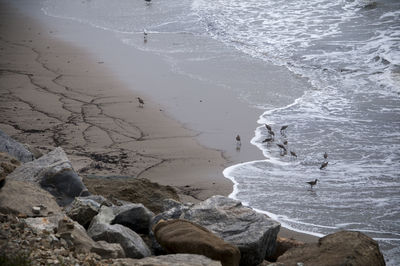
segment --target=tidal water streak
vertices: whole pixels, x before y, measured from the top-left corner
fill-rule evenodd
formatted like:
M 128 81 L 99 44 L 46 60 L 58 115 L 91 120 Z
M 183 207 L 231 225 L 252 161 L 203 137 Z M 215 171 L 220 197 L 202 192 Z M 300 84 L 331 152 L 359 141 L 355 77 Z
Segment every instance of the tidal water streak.
M 115 32 L 122 42 L 140 49 L 161 54 L 177 72 L 196 78 L 230 86 L 242 82 L 243 78 L 214 76 L 210 73 L 198 71 L 195 63 L 221 61 L 221 50 L 228 51 L 224 47 L 232 47 L 250 60 L 255 59 L 285 67 L 298 76 L 307 79 L 308 85 L 301 97 L 277 108 L 263 96 L 262 84 L 268 82 L 262 72 L 247 76 L 246 87 L 242 86 L 237 97 L 246 97 L 246 101 L 260 108 L 259 126 L 252 141 L 265 156 L 265 160 L 247 162 L 227 168 L 223 174 L 235 182 L 235 190 L 232 196 L 261 211 L 265 211 L 293 229 L 323 235 L 342 229 L 362 231 L 378 240 L 389 265 L 400 265 L 400 29 L 400 2 L 396 0 L 365 1 L 361 0 L 330 1 L 326 0 L 214 0 L 152 1 L 150 5 L 141 1 L 115 0 L 111 8 L 108 0 L 75 1 L 47 0 L 42 3 L 46 15 L 75 20 Z M 276 144 L 286 141 L 290 150 L 296 152 L 298 158 L 282 156 Z M 275 143 L 263 143 L 268 134 L 264 123 L 271 125 L 276 134 Z M 329 164 L 326 169 L 320 170 L 324 152 L 328 153 Z M 143 28 L 151 34 L 152 41 L 143 45 Z M 319 184 L 311 191 L 305 182 L 319 178 Z M 285 136 L 278 133 L 281 125 L 288 125 Z M 276 94 L 284 100 L 289 98 Z

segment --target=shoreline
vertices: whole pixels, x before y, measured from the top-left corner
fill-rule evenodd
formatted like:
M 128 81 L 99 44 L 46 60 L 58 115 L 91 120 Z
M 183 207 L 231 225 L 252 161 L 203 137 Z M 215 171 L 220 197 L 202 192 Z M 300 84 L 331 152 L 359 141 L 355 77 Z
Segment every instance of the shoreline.
M 93 154 L 101 154 L 107 158 L 121 159 L 121 154 L 138 163 L 119 165 L 120 169 L 116 172 L 108 170 L 107 162 L 102 162 L 97 170 L 90 174 L 103 176 L 112 175 L 123 175 L 146 178 L 153 182 L 177 187 L 181 194 L 187 196 L 187 200 L 202 200 L 216 194 L 229 195 L 233 189 L 233 183 L 222 175 L 222 171 L 230 162 L 237 162 L 247 157 L 256 148 L 247 143 L 240 154 L 231 151 L 226 159 L 222 151 L 202 146 L 204 141 L 199 144 L 199 134 L 188 125 L 182 124 L 171 118 L 167 110 L 148 94 L 139 91 L 128 89 L 126 83 L 114 78 L 112 62 L 97 57 L 95 52 L 90 54 L 85 50 L 65 42 L 51 36 L 56 31 L 44 28 L 28 18 L 18 19 L 15 14 L 2 14 L 2 32 L 7 24 L 7 34 L 2 34 L 1 47 L 10 58 L 5 59 L 1 71 L 9 86 L 6 93 L 13 103 L 6 101 L 1 103 L 1 108 L 8 112 L 3 112 L 0 129 L 20 141 L 45 147 L 59 144 L 66 150 L 77 171 L 87 168 L 93 161 Z M 313 236 L 282 228 L 280 234 L 283 237 L 299 239 L 305 242 L 315 242 L 318 238 Z M 145 107 L 139 107 L 137 101 L 138 96 L 145 99 Z M 234 133 L 232 133 L 232 150 L 235 148 Z M 246 135 L 253 133 L 250 127 Z M 153 61 L 146 54 L 146 60 Z M 51 133 L 47 132 L 51 123 Z M 138 56 L 144 56 L 139 51 Z M 67 123 L 67 127 L 62 126 Z

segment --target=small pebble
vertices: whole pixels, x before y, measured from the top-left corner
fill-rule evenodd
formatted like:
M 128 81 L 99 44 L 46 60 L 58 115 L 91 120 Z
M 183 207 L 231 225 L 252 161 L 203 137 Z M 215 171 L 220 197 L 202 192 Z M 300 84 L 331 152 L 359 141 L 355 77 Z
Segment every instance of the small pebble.
M 40 214 L 40 212 L 41 208 L 37 206 L 33 206 L 35 207 L 32 207 L 32 213 L 35 214 Z

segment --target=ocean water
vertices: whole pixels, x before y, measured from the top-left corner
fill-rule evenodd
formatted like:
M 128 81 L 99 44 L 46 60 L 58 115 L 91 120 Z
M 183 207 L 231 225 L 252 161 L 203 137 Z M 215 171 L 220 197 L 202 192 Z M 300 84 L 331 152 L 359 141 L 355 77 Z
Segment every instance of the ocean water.
M 400 0 L 380 0 L 376 1 L 356 0 L 329 1 L 325 0 L 199 0 L 141 1 L 121 0 L 111 3 L 107 0 L 44 0 L 41 9 L 46 15 L 78 21 L 98 28 L 113 31 L 122 42 L 141 50 L 159 54 L 165 58 L 176 72 L 198 79 L 205 80 L 235 89 L 239 98 L 260 109 L 259 127 L 255 128 L 252 142 L 266 159 L 246 162 L 226 168 L 223 174 L 234 181 L 235 185 L 232 195 L 246 204 L 275 218 L 287 227 L 321 236 L 340 230 L 357 230 L 365 233 L 378 241 L 388 265 L 400 265 Z M 298 89 L 299 84 L 292 82 L 289 91 L 304 91 L 300 98 L 278 93 L 273 96 L 282 104 L 273 104 L 266 98 L 265 84 L 269 82 L 262 68 L 250 68 L 254 60 L 286 68 L 295 76 L 306 80 L 308 85 Z M 233 69 L 228 69 L 225 75 L 218 75 L 200 66 L 210 64 L 218 65 L 225 58 L 239 55 L 238 59 L 249 65 L 249 72 L 237 78 Z M 275 133 L 274 143 L 262 143 L 269 135 L 264 124 L 270 125 Z M 275 144 L 286 142 L 287 155 Z M 320 180 L 312 190 L 306 182 L 315 180 Z M 147 31 L 150 39 L 144 43 L 143 30 Z M 329 165 L 320 171 L 320 166 L 326 160 Z M 282 125 L 289 126 L 284 132 L 279 132 Z M 290 156 L 290 151 L 295 152 L 298 157 Z M 326 151 L 328 158 L 322 157 Z

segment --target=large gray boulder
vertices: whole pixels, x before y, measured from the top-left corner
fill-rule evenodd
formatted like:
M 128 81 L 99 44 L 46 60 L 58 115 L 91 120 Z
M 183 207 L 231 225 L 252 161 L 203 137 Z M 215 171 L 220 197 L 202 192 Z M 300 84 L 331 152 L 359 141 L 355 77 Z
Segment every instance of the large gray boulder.
M 114 211 L 112 207 L 105 206 L 101 206 L 101 207 L 98 214 L 93 218 L 89 227 L 89 228 L 97 224 L 111 224 L 112 221 L 115 217 Z
M 190 203 L 188 204 L 184 204 L 177 201 L 170 199 L 168 199 L 164 201 L 164 205 L 163 207 L 165 211 L 153 217 L 151 224 L 151 228 L 155 228 L 154 227 L 158 222 L 162 220 L 179 219 L 183 218 L 184 212 L 189 210 L 189 208 L 194 205 Z M 155 237 L 154 232 L 151 230 L 149 233 L 149 237 L 151 241 L 151 247 L 154 253 L 155 254 L 160 255 L 168 253 L 164 250 L 164 249 L 158 242 Z
M 13 180 L 8 180 L 5 184 L 0 193 L 0 211 L 4 213 L 8 213 L 17 215 L 19 214 L 29 216 L 47 216 L 53 214 L 58 214 L 62 212 L 61 208 L 57 205 L 55 198 L 48 192 L 39 187 L 32 183 Z M 40 209 L 39 213 L 34 213 L 33 207 L 36 207 Z
M 74 247 L 75 252 L 82 253 L 94 252 L 98 254 L 103 258 L 121 258 L 125 257 L 124 251 L 120 244 L 113 243 L 109 243 L 102 241 L 96 242 L 91 239 L 84 228 L 80 224 L 65 217 L 59 221 L 57 233 L 70 245 Z
M 114 262 L 110 265 L 129 266 L 133 265 L 138 266 L 221 266 L 221 262 L 212 260 L 202 255 L 188 254 L 173 254 L 169 255 L 166 255 L 153 257 L 149 257 L 141 259 L 118 259 L 112 261 Z
M 24 145 L 16 141 L 7 135 L 7 134 L 0 130 L 0 152 L 5 152 L 11 155 L 17 159 L 22 162 L 28 162 L 34 160 L 34 155 L 24 147 Z
M 55 196 L 59 205 L 64 206 L 70 204 L 74 198 L 81 195 L 83 196 L 88 195 L 87 189 L 83 183 L 82 180 L 73 169 L 71 164 L 62 148 L 58 146 L 58 148 L 34 161 L 23 164 L 6 177 L 9 179 L 32 182 L 40 186 Z
M 98 241 L 103 240 L 110 243 L 119 243 L 123 248 L 127 257 L 134 258 L 141 258 L 150 256 L 151 252 L 140 236 L 130 229 L 124 226 L 117 224 L 113 225 L 101 223 L 92 223 L 88 231 L 89 236 L 94 240 Z
M 379 249 L 378 243 L 371 238 L 359 232 L 349 231 L 342 231 L 320 238 L 318 243 L 307 244 L 297 247 L 291 248 L 278 258 L 277 262 L 286 265 L 294 265 L 301 263 L 304 265 L 321 265 L 332 266 L 336 265 L 371 266 L 384 266 L 385 264 L 384 258 Z
M 80 224 L 86 228 L 88 228 L 92 220 L 99 212 L 102 204 L 110 204 L 104 197 L 97 195 L 92 195 L 87 197 L 76 197 L 70 206 L 66 207 L 66 214 L 72 219 L 76 221 Z
M 93 239 L 97 241 L 102 240 L 111 243 L 119 243 L 123 248 L 127 257 L 134 258 L 141 258 L 146 257 L 152 255 L 149 249 L 141 237 L 136 233 L 132 230 L 122 225 L 118 224 L 111 225 L 111 223 L 115 217 L 115 213 L 113 213 L 119 209 L 114 206 L 110 207 L 105 206 L 101 206 L 99 213 L 93 218 L 88 230 L 88 235 Z
M 233 244 L 239 248 L 241 255 L 240 265 L 257 265 L 263 261 L 266 256 L 271 256 L 275 248 L 277 235 L 281 225 L 276 221 L 241 204 L 241 202 L 222 196 L 214 196 L 204 201 L 196 204 L 191 207 L 182 205 L 182 206 L 173 208 L 166 212 L 157 215 L 153 220 L 153 224 L 157 222 L 161 219 L 173 219 L 182 218 L 196 223 L 206 228 L 227 242 Z
M 180 208 L 180 207 L 185 204 L 183 203 L 173 199 L 164 199 L 162 202 L 163 206 L 163 210 L 164 212 L 169 210 L 173 208 Z M 191 203 L 185 203 L 188 204 L 191 206 L 194 205 Z
M 189 211 L 190 208 L 194 206 L 194 204 L 190 203 L 181 203 L 173 200 L 167 199 L 169 200 L 164 201 L 164 209 L 165 211 L 153 217 L 151 224 L 151 227 L 155 226 L 160 220 L 177 219 L 181 219 L 183 218 L 185 213 Z
M 141 204 L 136 204 L 130 203 L 132 204 L 124 205 L 118 208 L 116 212 L 116 216 L 110 224 L 120 224 L 125 226 L 140 234 L 148 234 L 150 226 L 151 221 L 155 214 L 149 210 Z

